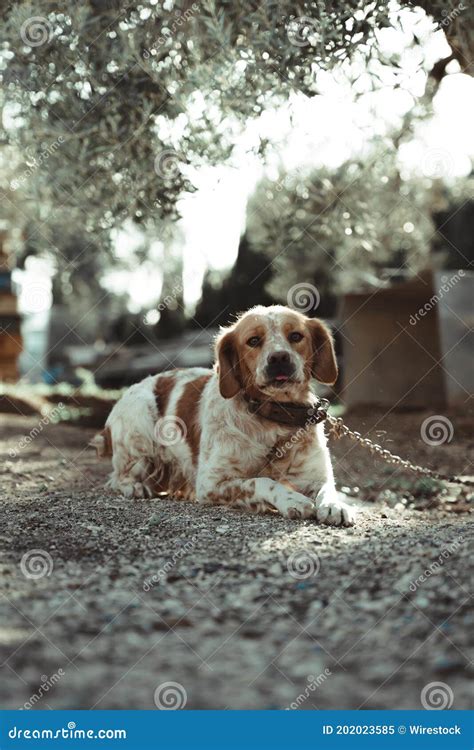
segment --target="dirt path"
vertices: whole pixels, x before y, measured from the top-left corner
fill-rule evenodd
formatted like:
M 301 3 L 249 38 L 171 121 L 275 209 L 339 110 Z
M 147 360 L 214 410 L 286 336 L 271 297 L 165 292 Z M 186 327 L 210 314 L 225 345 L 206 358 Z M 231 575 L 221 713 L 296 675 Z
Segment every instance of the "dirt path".
M 186 703 L 186 708 L 331 708 L 420 708 L 422 688 L 434 681 L 446 684 L 442 689 L 454 708 L 469 707 L 469 636 L 473 629 L 473 613 L 468 607 L 468 543 L 470 521 L 466 501 L 440 503 L 436 494 L 345 443 L 334 446 L 339 484 L 359 490 L 360 519 L 355 529 L 332 529 L 309 522 L 288 521 L 273 515 L 256 517 L 226 508 L 202 507 L 169 499 L 129 502 L 102 489 L 108 467 L 83 448 L 91 432 L 67 426 L 47 426 L 24 448 L 18 442 L 38 424 L 36 418 L 2 417 L 0 563 L 0 706 L 15 709 L 27 702 L 39 708 L 155 708 L 155 701 Z M 453 415 L 454 439 L 440 448 L 427 446 L 420 440 L 420 426 L 427 413 L 384 419 L 384 428 L 394 440 L 386 446 L 443 470 L 472 473 L 467 460 L 472 444 L 472 421 Z M 378 422 L 360 415 L 348 420 L 364 431 Z M 170 681 L 177 684 L 155 692 L 158 686 Z

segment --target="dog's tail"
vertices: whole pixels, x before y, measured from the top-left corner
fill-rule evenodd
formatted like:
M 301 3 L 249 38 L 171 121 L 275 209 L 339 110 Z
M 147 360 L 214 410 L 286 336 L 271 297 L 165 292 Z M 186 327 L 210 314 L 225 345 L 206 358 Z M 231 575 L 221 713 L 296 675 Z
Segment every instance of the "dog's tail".
M 89 443 L 89 445 L 95 448 L 97 452 L 97 456 L 100 458 L 108 457 L 113 455 L 113 450 L 111 433 L 109 428 L 107 425 L 101 432 L 97 433 L 94 437 Z

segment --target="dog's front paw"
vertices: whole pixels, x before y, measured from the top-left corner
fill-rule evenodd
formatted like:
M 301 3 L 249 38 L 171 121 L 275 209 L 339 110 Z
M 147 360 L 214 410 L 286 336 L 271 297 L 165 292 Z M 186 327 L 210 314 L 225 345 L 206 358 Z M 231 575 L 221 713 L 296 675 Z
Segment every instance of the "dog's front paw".
M 310 500 L 306 498 L 302 500 L 295 501 L 291 499 L 288 506 L 282 514 L 291 519 L 303 519 L 310 518 L 315 516 L 315 508 L 314 503 Z
M 111 488 L 119 492 L 125 499 L 139 499 L 150 498 L 153 494 L 147 485 L 141 482 L 134 482 L 133 479 L 128 481 L 120 481 L 113 478 L 110 482 Z
M 354 525 L 356 517 L 356 512 L 352 507 L 341 501 L 336 498 L 329 499 L 324 499 L 317 503 L 316 517 L 319 522 L 331 525 L 339 525 L 350 526 Z
M 269 505 L 279 511 L 280 514 L 289 519 L 302 519 L 314 517 L 316 512 L 314 501 L 299 493 L 285 487 L 277 486 L 274 492 L 270 491 L 270 496 Z

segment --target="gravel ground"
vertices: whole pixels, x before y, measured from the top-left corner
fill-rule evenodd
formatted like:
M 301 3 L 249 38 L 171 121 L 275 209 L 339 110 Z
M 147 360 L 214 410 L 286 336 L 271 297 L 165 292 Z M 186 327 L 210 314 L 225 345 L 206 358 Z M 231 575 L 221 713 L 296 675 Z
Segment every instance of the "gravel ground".
M 309 522 L 289 521 L 275 515 L 255 516 L 227 508 L 203 507 L 167 498 L 130 502 L 102 488 L 109 468 L 84 447 L 92 432 L 68 425 L 45 425 L 26 447 L 19 441 L 39 424 L 36 417 L 2 416 L 1 461 L 0 593 L 0 706 L 48 708 L 153 709 L 159 703 L 189 708 L 254 709 L 421 708 L 423 689 L 432 682 L 442 682 L 440 697 L 455 709 L 469 708 L 469 640 L 474 620 L 468 599 L 469 496 L 435 490 L 373 459 L 362 450 L 342 441 L 334 445 L 337 480 L 351 492 L 361 511 L 354 529 L 332 529 Z M 452 414 L 454 439 L 439 448 L 427 445 L 420 439 L 420 426 L 428 413 L 392 415 L 382 421 L 387 434 L 378 434 L 380 415 L 359 413 L 348 418 L 349 424 L 383 441 L 387 447 L 443 471 L 472 472 L 466 459 L 473 444 L 471 419 Z M 425 700 L 437 700 L 427 687 Z

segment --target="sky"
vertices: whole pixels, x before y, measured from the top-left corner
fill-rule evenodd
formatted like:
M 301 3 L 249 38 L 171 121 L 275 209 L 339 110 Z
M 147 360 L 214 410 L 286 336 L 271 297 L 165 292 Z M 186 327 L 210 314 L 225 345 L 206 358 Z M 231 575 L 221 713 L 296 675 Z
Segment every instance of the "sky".
M 418 68 L 421 60 L 426 71 L 439 59 L 451 53 L 442 30 L 437 30 L 422 11 L 406 10 L 403 32 L 391 28 L 380 30 L 380 41 L 386 51 L 400 53 L 401 87 L 395 90 L 391 86 L 391 73 L 386 73 L 383 87 L 378 92 L 361 94 L 358 99 L 344 72 L 318 74 L 317 85 L 321 95 L 311 98 L 295 93 L 286 105 L 263 115 L 249 124 L 236 140 L 233 156 L 229 164 L 189 171 L 189 177 L 199 189 L 180 201 L 179 237 L 175 243 L 184 256 L 184 300 L 190 311 L 199 298 L 203 276 L 208 267 L 219 270 L 230 268 L 236 257 L 240 237 L 244 229 L 247 200 L 264 170 L 255 153 L 260 137 L 268 138 L 274 145 L 265 167 L 270 175 L 281 165 L 288 169 L 322 165 L 337 167 L 349 157 L 367 152 L 367 144 L 374 134 L 382 134 L 397 124 L 424 90 L 426 73 Z M 409 172 L 421 171 L 428 179 L 440 177 L 448 181 L 469 173 L 474 152 L 474 78 L 459 73 L 459 65 L 454 61 L 447 70 L 452 73 L 443 80 L 434 102 L 434 116 L 418 126 L 415 138 L 400 150 L 402 168 Z M 130 296 L 129 308 L 133 313 L 156 303 L 161 281 L 160 263 L 162 246 L 158 238 L 151 249 L 149 261 L 131 270 L 113 271 L 102 280 L 105 288 L 115 292 L 128 292 Z M 31 283 L 48 285 L 48 267 L 34 262 L 26 272 L 14 272 L 21 287 L 19 303 L 22 312 L 38 311 L 38 304 L 45 306 L 48 295 L 37 295 L 39 303 L 31 291 Z M 139 232 L 130 227 L 116 233 L 116 254 L 124 258 L 131 255 L 141 239 Z M 423 42 L 416 50 L 406 50 L 413 29 Z M 363 75 L 357 83 L 362 92 L 367 82 Z

